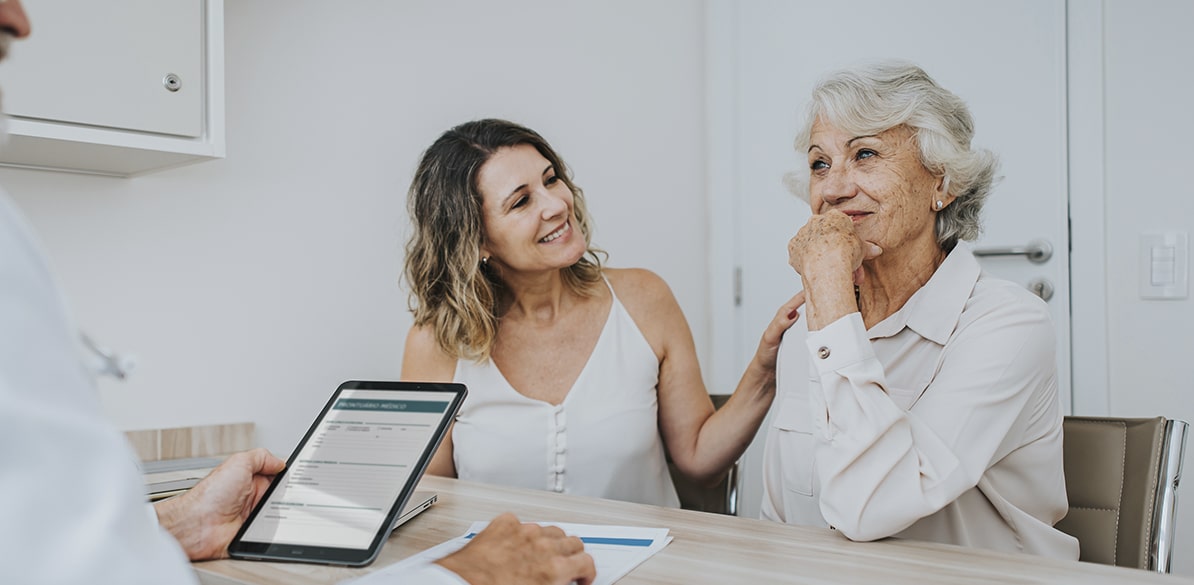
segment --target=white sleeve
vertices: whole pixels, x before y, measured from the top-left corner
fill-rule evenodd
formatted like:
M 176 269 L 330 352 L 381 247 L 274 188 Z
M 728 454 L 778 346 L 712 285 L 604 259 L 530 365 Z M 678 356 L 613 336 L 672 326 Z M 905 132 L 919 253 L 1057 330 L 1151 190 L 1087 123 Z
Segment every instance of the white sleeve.
M 408 566 L 384 568 L 378 571 L 353 579 L 342 581 L 340 585 L 469 585 L 467 581 L 448 569 L 429 560 L 425 562 L 417 562 Z
M 820 506 L 825 520 L 852 540 L 872 540 L 892 535 L 944 507 L 977 484 L 987 468 L 1016 446 L 1032 401 L 1047 393 L 1054 354 L 1054 337 L 1047 315 L 1011 308 L 995 310 L 954 335 L 944 349 L 940 368 L 912 413 L 901 408 L 887 395 L 884 368 L 876 357 L 859 313 L 851 313 L 807 338 L 812 363 L 822 384 L 809 395 L 817 438 L 815 449 L 816 469 L 821 481 Z
M 58 290 L 28 227 L 4 193 L 0 193 L 0 462 L 0 547 L 7 561 L 0 564 L 0 583 L 76 583 L 125 584 L 194 583 L 196 579 L 181 549 L 146 516 L 144 489 L 135 459 L 122 434 L 103 418 L 93 382 L 80 357 L 77 330 L 71 325 Z
M 465 580 L 455 573 L 446 568 L 434 563 L 431 563 L 419 569 L 413 569 L 404 583 L 420 583 L 450 585 L 469 585 Z

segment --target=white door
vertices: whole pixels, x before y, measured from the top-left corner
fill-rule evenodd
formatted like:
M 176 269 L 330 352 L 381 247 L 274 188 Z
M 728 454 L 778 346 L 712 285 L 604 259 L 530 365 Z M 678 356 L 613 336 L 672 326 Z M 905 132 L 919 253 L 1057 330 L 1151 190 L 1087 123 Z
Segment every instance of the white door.
M 1021 0 L 994 2 L 935 0 L 824 2 L 782 0 L 710 4 L 710 28 L 711 64 L 711 125 L 714 143 L 722 139 L 736 152 L 722 158 L 713 146 L 714 221 L 734 225 L 724 230 L 733 241 L 731 255 L 714 255 L 714 277 L 738 270 L 738 305 L 713 309 L 733 312 L 734 318 L 712 321 L 735 329 L 714 332 L 714 340 L 733 339 L 733 352 L 715 346 L 714 355 L 733 355 L 735 363 L 714 363 L 715 387 L 731 387 L 753 352 L 758 336 L 778 306 L 800 288 L 800 280 L 787 265 L 786 242 L 808 218 L 807 204 L 785 191 L 781 177 L 805 162 L 791 144 L 812 86 L 825 73 L 865 60 L 899 58 L 913 61 L 969 104 L 976 122 L 975 144 L 1000 155 L 1003 175 L 985 209 L 985 231 L 976 248 L 1025 248 L 1031 242 L 1046 242 L 1053 254 L 1040 264 L 1023 255 L 982 258 L 984 269 L 1025 286 L 1044 282 L 1051 291 L 1050 305 L 1058 334 L 1060 385 L 1068 412 L 1070 402 L 1066 115 L 1066 10 L 1064 0 Z M 741 515 L 757 517 L 760 493 L 762 429 L 744 461 Z M 718 214 L 722 199 L 737 203 Z M 718 258 L 734 262 L 732 267 L 717 266 Z M 719 184 L 730 191 L 718 194 Z

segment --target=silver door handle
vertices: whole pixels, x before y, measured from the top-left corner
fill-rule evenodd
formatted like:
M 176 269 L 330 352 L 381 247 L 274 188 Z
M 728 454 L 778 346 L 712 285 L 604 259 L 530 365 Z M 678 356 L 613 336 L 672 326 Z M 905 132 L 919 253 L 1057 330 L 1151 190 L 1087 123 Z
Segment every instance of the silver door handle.
M 1034 263 L 1041 264 L 1047 261 L 1051 258 L 1053 251 L 1052 245 L 1046 240 L 1037 239 L 1029 242 L 1027 246 L 1023 247 L 1000 247 L 980 248 L 973 250 L 974 256 L 1016 256 L 1021 255 L 1026 256 L 1028 260 Z

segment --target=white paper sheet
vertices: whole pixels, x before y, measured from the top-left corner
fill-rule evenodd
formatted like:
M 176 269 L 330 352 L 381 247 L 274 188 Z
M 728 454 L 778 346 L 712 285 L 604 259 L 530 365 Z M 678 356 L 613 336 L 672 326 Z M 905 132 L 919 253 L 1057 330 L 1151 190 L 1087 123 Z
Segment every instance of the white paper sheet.
M 570 535 L 580 537 L 585 545 L 585 551 L 594 558 L 597 574 L 593 585 L 611 585 L 646 560 L 664 548 L 672 539 L 666 528 L 655 528 L 540 522 L 544 526 L 557 526 Z M 441 558 L 458 550 L 467 544 L 473 535 L 485 528 L 489 522 L 474 522 L 465 534 L 362 577 L 343 581 L 340 585 L 376 585 L 393 582 L 389 575 L 407 566 L 429 562 Z

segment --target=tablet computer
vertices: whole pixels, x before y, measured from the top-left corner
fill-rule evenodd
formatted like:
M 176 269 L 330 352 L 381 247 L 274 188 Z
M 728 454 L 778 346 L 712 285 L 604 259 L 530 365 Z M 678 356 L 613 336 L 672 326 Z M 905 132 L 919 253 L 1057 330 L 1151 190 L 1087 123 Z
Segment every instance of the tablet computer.
M 277 561 L 296 561 L 353 566 L 364 566 L 375 559 L 467 394 L 464 385 L 443 383 L 347 381 L 339 386 L 291 455 L 283 472 L 277 475 L 228 547 L 232 558 Z

